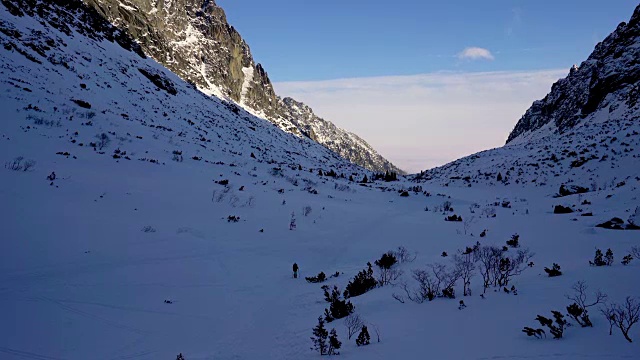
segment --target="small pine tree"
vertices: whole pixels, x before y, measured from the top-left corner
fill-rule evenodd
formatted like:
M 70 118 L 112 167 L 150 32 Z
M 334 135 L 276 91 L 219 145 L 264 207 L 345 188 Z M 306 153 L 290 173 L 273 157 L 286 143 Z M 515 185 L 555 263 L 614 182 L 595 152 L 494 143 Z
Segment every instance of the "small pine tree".
M 185 360 L 184 356 L 182 354 L 181 352 L 179 355 L 178 354 L 176 360 Z
M 313 347 L 312 349 L 320 352 L 320 355 L 324 355 L 327 353 L 328 347 L 326 342 L 328 337 L 328 333 L 324 325 L 324 321 L 321 316 L 318 319 L 318 324 L 313 330 L 313 335 L 311 339 L 313 343 Z
M 357 347 L 358 346 L 365 346 L 370 344 L 370 336 L 367 328 L 364 324 L 362 328 L 362 329 L 356 340 Z
M 336 350 L 340 349 L 342 343 L 338 340 L 336 331 L 337 330 L 333 329 L 330 331 L 329 342 L 328 355 L 338 355 L 340 354 Z
M 598 266 L 602 266 L 606 265 L 606 262 L 604 260 L 602 251 L 600 249 L 596 249 L 593 265 Z
M 369 181 L 367 175 L 365 174 L 362 181 L 360 182 L 363 183 L 368 183 Z
M 606 251 L 605 256 L 605 263 L 607 266 L 611 266 L 614 262 L 614 258 L 612 250 L 610 248 Z
M 385 269 L 390 269 L 393 265 L 397 263 L 397 259 L 392 251 L 390 251 L 382 255 L 380 259 L 375 261 L 374 263 L 379 267 Z
M 330 303 L 329 309 L 325 309 L 325 320 L 328 322 L 332 322 L 333 320 L 343 318 L 349 315 L 354 312 L 354 307 L 352 303 L 348 301 L 341 299 L 339 290 L 335 285 L 330 295 L 329 291 L 329 287 L 325 285 L 321 288 L 324 290 L 325 301 Z
M 347 285 L 343 295 L 347 298 L 358 296 L 363 294 L 370 290 L 374 289 L 378 285 L 376 280 L 373 276 L 373 272 L 371 262 L 367 263 L 368 268 L 359 272 Z
M 502 174 L 500 173 L 499 172 L 496 179 L 498 182 L 502 182 L 503 180 Z
M 349 181 L 352 182 L 354 181 L 353 177 L 351 174 L 349 177 Z

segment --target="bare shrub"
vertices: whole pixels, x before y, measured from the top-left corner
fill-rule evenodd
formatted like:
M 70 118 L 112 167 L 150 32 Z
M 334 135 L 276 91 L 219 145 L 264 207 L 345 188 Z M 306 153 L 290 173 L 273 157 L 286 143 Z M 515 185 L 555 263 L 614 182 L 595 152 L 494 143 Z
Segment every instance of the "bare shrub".
M 31 115 L 27 115 L 27 120 L 33 120 L 33 124 L 36 125 L 41 125 L 49 127 L 61 127 L 62 125 L 60 120 L 52 120 L 44 119 L 44 118 Z
M 471 226 L 475 221 L 475 216 L 469 216 L 471 217 L 467 217 L 463 222 L 464 232 L 466 236 L 468 233 L 471 227 Z
M 232 189 L 228 186 L 225 186 L 223 190 L 214 190 L 212 194 L 212 202 L 215 202 L 219 203 L 225 200 L 225 199 Z
M 23 163 L 23 167 L 22 171 L 26 172 L 32 170 L 36 163 L 34 160 L 29 160 L 31 159 L 27 160 Z
M 639 260 L 640 260 L 640 246 L 635 246 L 631 248 L 630 253 L 633 257 Z
M 312 210 L 311 206 L 305 206 L 304 208 L 303 206 L 302 213 L 304 217 L 305 215 L 305 217 L 309 215 L 310 213 L 311 215 Z
M 498 266 L 502 257 L 502 250 L 495 246 L 482 246 L 475 252 L 475 257 L 479 264 L 479 270 L 483 280 L 483 293 L 486 293 L 486 291 L 492 284 L 496 283 L 495 277 Z
M 5 168 L 9 170 L 26 172 L 32 170 L 36 163 L 34 160 L 29 159 L 25 160 L 24 157 L 20 156 L 6 163 L 5 164 Z
M 22 163 L 23 159 L 24 161 L 24 157 L 20 156 L 13 159 L 13 160 L 6 163 L 5 164 L 5 168 L 9 170 L 18 171 L 22 171 L 23 168 Z
M 335 183 L 334 185 L 334 189 L 338 191 L 347 192 L 352 192 L 352 191 L 351 187 L 345 184 L 341 184 Z
M 489 218 L 497 216 L 496 215 L 496 209 L 493 207 L 487 207 L 482 210 L 482 216 Z
M 527 269 L 527 264 L 534 254 L 527 248 L 523 249 L 519 249 L 516 255 L 509 257 L 501 257 L 498 268 L 497 286 L 507 286 L 513 277 L 520 275 L 523 271 Z
M 444 201 L 442 205 L 442 210 L 445 212 L 450 212 L 452 209 L 452 203 L 449 201 Z
M 615 309 L 612 305 L 606 305 L 601 308 L 600 309 L 601 314 L 605 317 L 608 322 L 610 327 L 609 330 L 609 335 L 611 336 L 613 332 L 613 328 L 616 324 Z
M 406 283 L 402 283 L 402 287 L 408 299 L 417 303 L 421 303 L 427 300 L 432 302 L 437 296 L 452 298 L 456 297 L 453 289 L 455 284 L 460 278 L 460 273 L 455 269 L 449 269 L 446 265 L 437 263 L 427 265 L 427 270 L 419 269 L 412 270 L 412 277 L 418 284 L 418 288 L 414 290 L 410 289 Z M 393 297 L 400 301 L 405 299 L 397 295 Z
M 246 201 L 244 205 L 246 207 L 248 207 L 253 208 L 255 205 L 255 197 L 253 196 L 249 196 L 249 197 Z
M 471 279 L 475 274 L 475 264 L 474 260 L 473 251 L 466 251 L 461 254 L 454 255 L 455 272 L 458 273 L 463 283 L 463 296 L 470 296 L 471 294 L 470 283 L 471 285 Z
M 395 257 L 396 257 L 399 262 L 399 263 L 403 263 L 412 262 L 416 259 L 417 255 L 414 251 L 414 253 L 409 252 L 409 250 L 403 246 L 399 246 L 394 252 Z
M 111 140 L 110 139 L 106 133 L 102 133 L 96 136 L 97 139 L 96 146 L 101 150 L 108 146 Z
M 627 296 L 624 303 L 620 304 L 612 304 L 607 306 L 602 312 L 607 316 L 611 326 L 614 326 L 620 329 L 624 337 L 629 342 L 633 342 L 629 335 L 629 332 L 632 326 L 640 321 L 640 303 L 637 299 Z
M 378 343 L 381 342 L 381 339 L 379 327 L 375 324 L 372 323 L 368 323 L 369 327 L 373 328 L 376 335 L 376 338 Z
M 606 301 L 607 295 L 598 290 L 595 294 L 593 301 L 587 301 L 587 291 L 588 287 L 584 281 L 577 281 L 572 287 L 574 294 L 565 296 L 574 303 L 567 307 L 568 313 L 575 321 L 583 327 L 592 327 L 593 325 L 588 314 L 588 308 L 589 308 Z
M 359 315 L 355 313 L 352 313 L 345 318 L 344 324 L 348 331 L 348 339 L 350 340 L 354 334 L 356 334 L 358 330 L 360 330 L 365 323 Z

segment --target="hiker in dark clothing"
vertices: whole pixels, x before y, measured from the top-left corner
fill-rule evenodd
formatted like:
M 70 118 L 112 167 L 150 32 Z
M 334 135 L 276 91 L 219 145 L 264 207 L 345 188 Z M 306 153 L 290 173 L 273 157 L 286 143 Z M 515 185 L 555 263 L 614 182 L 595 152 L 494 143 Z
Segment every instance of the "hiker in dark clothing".
M 298 272 L 299 268 L 296 262 L 295 264 L 294 262 L 293 267 L 293 277 L 296 278 L 298 277 Z

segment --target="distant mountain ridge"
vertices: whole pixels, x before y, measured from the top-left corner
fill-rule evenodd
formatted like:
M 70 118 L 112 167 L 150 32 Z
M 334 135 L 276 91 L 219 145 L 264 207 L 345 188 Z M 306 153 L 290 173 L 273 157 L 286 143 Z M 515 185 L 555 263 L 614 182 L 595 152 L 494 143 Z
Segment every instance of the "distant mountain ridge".
M 194 84 L 205 93 L 234 101 L 258 116 L 266 118 L 285 131 L 301 136 L 309 137 L 352 162 L 374 171 L 401 171 L 381 156 L 366 142 L 325 120 L 320 121 L 310 108 L 306 107 L 303 115 L 296 108 L 292 108 L 293 99 L 278 97 L 265 69 L 253 59 L 249 46 L 234 27 L 228 23 L 224 10 L 213 0 L 83 0 L 119 28 L 126 29 L 148 55 L 187 81 Z

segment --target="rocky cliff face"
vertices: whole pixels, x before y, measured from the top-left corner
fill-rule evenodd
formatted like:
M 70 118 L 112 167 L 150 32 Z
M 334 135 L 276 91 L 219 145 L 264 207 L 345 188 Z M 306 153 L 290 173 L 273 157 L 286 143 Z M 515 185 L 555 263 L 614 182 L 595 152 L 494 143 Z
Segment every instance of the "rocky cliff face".
M 307 136 L 356 164 L 375 171 L 398 170 L 390 162 L 383 158 L 361 139 L 314 115 L 311 109 L 306 106 L 303 116 L 290 106 L 291 101 L 278 97 L 264 68 L 254 61 L 249 47 L 234 27 L 228 24 L 224 11 L 212 0 L 83 0 L 119 28 L 126 29 L 147 54 L 185 80 L 194 84 L 204 93 L 234 101 L 255 114 L 271 121 L 285 131 L 301 136 Z
M 602 110 L 614 111 L 620 102 L 626 102 L 632 109 L 638 100 L 640 75 L 640 5 L 635 10 L 629 22 L 619 24 L 616 30 L 596 46 L 590 57 L 579 66 L 574 66 L 567 77 L 556 82 L 552 87 L 551 91 L 544 99 L 534 102 L 517 124 L 509 136 L 507 144 L 526 134 L 531 134 L 550 123 L 551 130 L 563 133 L 579 124 L 592 115 Z

